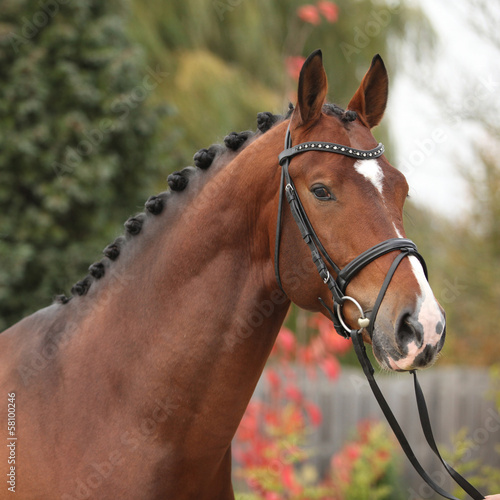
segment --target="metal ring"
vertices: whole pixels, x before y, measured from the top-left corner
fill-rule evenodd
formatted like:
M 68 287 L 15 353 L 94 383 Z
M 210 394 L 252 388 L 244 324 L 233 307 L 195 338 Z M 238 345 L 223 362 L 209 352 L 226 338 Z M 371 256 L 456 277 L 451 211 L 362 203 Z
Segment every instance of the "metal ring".
M 358 324 L 360 328 L 366 328 L 369 324 L 370 319 L 366 317 L 362 308 L 360 304 L 353 298 L 349 296 L 343 296 L 342 298 L 343 302 L 336 304 L 337 315 L 341 324 L 347 331 L 352 330 L 345 322 L 342 316 L 341 311 L 341 306 L 346 299 L 351 302 L 357 307 L 360 314 L 360 318 L 358 318 Z

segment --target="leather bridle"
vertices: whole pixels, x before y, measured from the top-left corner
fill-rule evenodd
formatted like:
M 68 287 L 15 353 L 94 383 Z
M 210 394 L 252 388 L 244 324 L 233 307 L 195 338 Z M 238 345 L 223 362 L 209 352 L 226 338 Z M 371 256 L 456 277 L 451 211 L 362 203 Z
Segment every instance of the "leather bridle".
M 361 332 L 365 327 L 372 338 L 377 314 L 388 287 L 397 268 L 405 257 L 414 256 L 421 262 L 427 279 L 427 268 L 424 260 L 411 240 L 404 238 L 392 238 L 377 244 L 362 253 L 341 269 L 337 266 L 320 241 L 306 213 L 289 172 L 289 163 L 294 156 L 310 151 L 318 151 L 344 155 L 361 161 L 378 158 L 384 153 L 384 146 L 380 143 L 372 150 L 362 150 L 335 143 L 316 141 L 307 142 L 292 146 L 289 123 L 285 140 L 285 150 L 278 156 L 281 167 L 280 188 L 275 247 L 275 274 L 278 285 L 286 296 L 280 276 L 279 263 L 283 205 L 284 193 L 301 234 L 311 253 L 312 259 L 321 278 L 332 294 L 333 304 L 332 309 L 318 296 L 320 302 L 328 311 L 337 332 L 345 338 L 351 338 L 356 354 L 376 398 L 387 420 L 394 432 L 403 450 L 416 470 L 426 483 L 440 495 L 451 500 L 459 500 L 454 496 L 447 493 L 426 473 L 415 456 L 402 430 L 373 377 L 374 371 L 366 352 Z M 369 316 L 365 315 L 363 309 L 356 299 L 345 294 L 347 286 L 354 276 L 376 259 L 395 250 L 399 252 L 391 264 Z M 442 458 L 435 442 L 424 397 L 417 378 L 416 371 L 412 370 L 418 409 L 423 431 L 429 445 L 454 480 L 475 500 L 480 500 L 485 497 L 469 483 Z M 342 316 L 342 305 L 347 301 L 353 303 L 358 309 L 360 316 L 358 320 L 359 329 L 351 329 Z M 331 271 L 336 274 L 336 279 L 332 276 Z
M 346 324 L 341 315 L 342 304 L 347 300 L 354 303 L 360 312 L 361 316 L 358 321 L 360 327 L 366 327 L 372 337 L 376 315 L 389 284 L 399 264 L 405 256 L 414 255 L 419 259 L 427 276 L 426 264 L 422 256 L 418 253 L 416 245 L 410 240 L 405 238 L 394 238 L 386 240 L 374 246 L 362 253 L 341 269 L 337 266 L 320 241 L 306 213 L 289 172 L 289 165 L 292 158 L 297 155 L 309 151 L 320 151 L 343 155 L 362 160 L 374 159 L 380 157 L 384 152 L 384 146 L 380 143 L 374 148 L 370 150 L 361 150 L 334 143 L 311 141 L 292 147 L 290 129 L 288 128 L 285 141 L 285 149 L 279 156 L 279 162 L 282 168 L 281 173 L 279 205 L 275 247 L 275 273 L 278 284 L 284 293 L 279 270 L 279 258 L 283 196 L 284 191 L 295 220 L 303 238 L 310 250 L 313 261 L 323 282 L 328 286 L 333 298 L 333 308 L 329 308 L 320 297 L 320 302 L 329 311 L 331 318 L 338 333 L 346 338 L 350 338 L 350 329 Z M 345 294 L 348 284 L 362 269 L 378 258 L 388 253 L 400 250 L 389 271 L 368 319 L 358 302 Z M 337 277 L 332 276 L 325 260 Z

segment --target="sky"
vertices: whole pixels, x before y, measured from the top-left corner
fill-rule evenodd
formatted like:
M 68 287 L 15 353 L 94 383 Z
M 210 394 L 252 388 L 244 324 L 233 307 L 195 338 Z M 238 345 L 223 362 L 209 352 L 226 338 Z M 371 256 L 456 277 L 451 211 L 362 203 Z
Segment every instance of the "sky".
M 396 166 L 405 174 L 410 185 L 410 196 L 414 201 L 451 219 L 455 217 L 465 218 L 471 209 L 471 197 L 459 167 L 470 169 L 474 168 L 474 157 L 471 146 L 473 139 L 481 135 L 478 129 L 438 103 L 429 88 L 443 88 L 455 101 L 456 109 L 471 109 L 480 111 L 488 106 L 490 99 L 497 100 L 500 92 L 500 64 L 493 64 L 500 56 L 468 26 L 466 19 L 471 0 L 413 0 L 421 6 L 431 21 L 438 36 L 434 61 L 429 61 L 424 71 L 431 76 L 419 82 L 407 72 L 392 81 L 389 104 L 387 113 L 396 146 Z M 464 84 L 469 90 L 463 98 Z

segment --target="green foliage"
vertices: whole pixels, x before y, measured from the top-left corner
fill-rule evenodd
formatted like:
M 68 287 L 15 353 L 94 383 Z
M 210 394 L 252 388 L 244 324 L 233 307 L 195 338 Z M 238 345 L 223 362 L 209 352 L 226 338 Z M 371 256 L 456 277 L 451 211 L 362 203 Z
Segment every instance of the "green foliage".
M 398 67 L 393 64 L 393 41 L 412 32 L 427 40 L 432 39 L 428 26 L 404 1 L 393 9 L 383 2 L 375 4 L 367 0 L 338 2 L 338 18 L 312 24 L 300 18 L 297 9 L 305 5 L 301 0 L 269 2 L 178 0 L 145 4 L 136 0 L 85 1 L 61 0 L 3 0 L 0 16 L 0 120 L 2 131 L 0 147 L 0 329 L 49 302 L 51 296 L 66 291 L 79 278 L 103 246 L 120 231 L 122 220 L 139 208 L 149 193 L 165 188 L 157 172 L 162 165 L 163 177 L 190 162 L 195 150 L 221 140 L 229 131 L 254 128 L 257 111 L 281 112 L 289 100 L 295 100 L 296 81 L 287 74 L 286 63 L 288 56 L 303 56 L 322 46 L 332 88 L 330 100 L 346 105 L 375 52 L 381 52 L 395 74 Z M 166 101 L 174 104 L 162 118 Z M 387 143 L 383 129 L 377 135 Z
M 332 330 L 330 322 L 318 316 L 311 324 L 316 330 L 316 336 L 311 336 L 302 343 L 296 342 L 293 333 L 285 327 L 281 329 L 270 357 L 271 366 L 266 367 L 263 377 L 269 384 L 269 394 L 261 399 L 253 399 L 248 406 L 232 445 L 233 455 L 236 461 L 234 477 L 245 481 L 235 489 L 250 489 L 251 493 L 236 497 L 248 500 L 316 500 L 396 500 L 400 498 L 398 479 L 398 459 L 397 444 L 385 425 L 371 421 L 361 421 L 355 430 L 355 437 L 346 443 L 340 451 L 331 458 L 330 467 L 321 477 L 312 460 L 316 450 L 307 444 L 308 434 L 312 426 L 320 426 L 322 422 L 321 408 L 307 398 L 307 392 L 302 392 L 297 383 L 297 373 L 302 372 L 313 384 L 317 375 L 315 370 L 321 365 L 324 373 L 332 379 L 338 377 L 340 368 L 330 371 L 336 356 L 345 352 L 345 343 Z
M 120 0 L 105 2 L 90 0 L 83 2 L 66 1 L 40 2 L 36 0 L 8 0 L 3 2 L 0 20 L 0 124 L 2 131 L 0 143 L 0 330 L 26 314 L 49 303 L 52 296 L 65 290 L 82 274 L 99 251 L 118 231 L 117 223 L 142 204 L 158 173 L 158 155 L 153 142 L 160 118 L 160 109 L 147 109 L 144 101 L 163 84 L 163 75 L 146 67 L 141 50 L 127 39 L 125 3 Z
M 397 445 L 383 423 L 360 422 L 357 431 L 359 438 L 348 443 L 344 447 L 332 460 L 332 472 L 333 482 L 337 487 L 337 491 L 343 500 L 356 500 L 360 499 L 375 500 L 395 500 L 401 498 L 401 492 L 398 477 L 400 473 L 398 466 Z
M 485 465 L 478 459 L 473 459 L 469 458 L 471 450 L 476 449 L 478 445 L 469 435 L 469 429 L 463 428 L 454 438 L 453 452 L 443 453 L 444 458 L 450 463 L 456 465 L 457 470 L 482 492 L 486 492 L 486 494 L 492 494 L 500 491 L 500 470 L 497 466 Z M 490 370 L 492 386 L 491 396 L 495 402 L 497 411 L 500 412 L 500 365 L 496 364 Z M 457 498 L 462 499 L 469 498 L 461 488 L 457 487 L 453 493 Z M 495 450 L 500 460 L 500 445 L 496 445 Z
M 497 326 L 499 317 L 495 304 L 500 303 L 500 269 L 498 265 L 499 254 L 495 248 L 499 245 L 497 236 L 489 214 L 495 210 L 494 203 L 498 204 L 498 196 L 492 196 L 489 202 L 482 196 L 476 200 L 476 208 L 483 206 L 480 212 L 484 215 L 469 220 L 451 221 L 411 204 L 407 204 L 405 226 L 408 237 L 414 240 L 428 263 L 430 283 L 437 299 L 445 309 L 447 317 L 447 338 L 440 363 L 463 363 L 469 365 L 490 365 L 497 362 Z M 479 192 L 490 189 L 491 180 L 477 176 L 474 183 Z M 497 175 L 500 170 L 497 165 Z
M 179 110 L 167 127 L 174 127 L 178 141 L 174 154 L 186 162 L 190 161 L 193 151 L 222 138 L 230 131 L 255 128 L 256 113 L 262 111 L 282 112 L 290 101 L 295 101 L 296 82 L 287 72 L 286 59 L 291 56 L 306 56 L 315 49 L 322 47 L 330 85 L 329 100 L 343 106 L 347 105 L 375 53 L 380 53 L 390 68 L 391 79 L 395 77 L 402 66 L 397 60 L 398 39 L 415 41 L 415 58 L 427 53 L 434 36 L 428 21 L 408 2 L 338 1 L 338 20 L 330 23 L 322 16 L 319 23 L 314 25 L 298 17 L 298 9 L 307 4 L 302 0 L 253 1 L 231 0 L 191 0 L 150 3 L 147 7 L 139 0 L 132 0 L 134 19 L 130 32 L 147 50 L 152 65 L 159 64 L 170 73 L 169 84 L 158 92 L 158 98 L 168 97 Z M 390 146 L 384 123 L 377 132 L 377 138 Z

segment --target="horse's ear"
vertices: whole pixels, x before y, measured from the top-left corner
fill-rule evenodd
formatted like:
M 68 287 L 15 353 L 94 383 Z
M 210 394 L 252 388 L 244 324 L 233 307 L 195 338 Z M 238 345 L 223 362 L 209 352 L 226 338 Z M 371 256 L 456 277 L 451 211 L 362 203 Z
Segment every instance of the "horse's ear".
M 326 74 L 322 62 L 322 54 L 321 50 L 316 50 L 306 59 L 301 70 L 298 85 L 298 102 L 292 120 L 293 126 L 295 127 L 303 125 L 310 126 L 319 119 L 324 102 L 326 97 L 328 86 Z
M 377 54 L 373 59 L 370 67 L 357 90 L 348 105 L 348 110 L 356 111 L 360 117 L 370 129 L 379 124 L 385 111 L 388 95 L 388 75 L 385 66 L 381 57 Z

